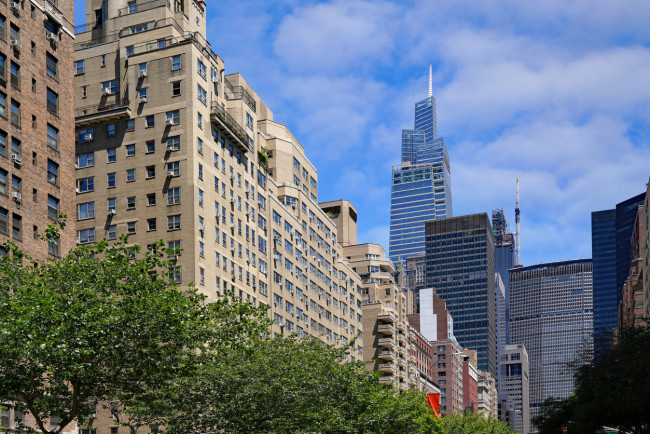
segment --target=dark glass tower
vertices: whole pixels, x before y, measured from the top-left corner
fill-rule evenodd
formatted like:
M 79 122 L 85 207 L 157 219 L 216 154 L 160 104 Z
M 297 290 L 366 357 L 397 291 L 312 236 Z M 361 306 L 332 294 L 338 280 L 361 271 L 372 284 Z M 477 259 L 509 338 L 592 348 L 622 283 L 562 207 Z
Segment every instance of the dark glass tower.
M 415 128 L 402 130 L 402 165 L 393 167 L 392 175 L 389 256 L 394 262 L 413 256 L 423 254 L 425 250 L 425 221 L 452 216 L 452 209 L 449 159 L 443 138 L 437 138 L 436 103 L 431 90 L 431 74 L 429 96 L 415 104 Z
M 593 291 L 595 347 L 595 354 L 600 354 L 609 348 L 612 329 L 617 326 L 617 319 L 618 305 L 621 300 L 623 284 L 628 276 L 631 259 L 631 238 L 638 207 L 644 203 L 645 193 L 643 193 L 617 204 L 615 209 L 592 212 L 592 247 L 593 269 Z
M 426 280 L 429 287 L 435 288 L 437 295 L 445 301 L 454 321 L 454 333 L 458 341 L 463 347 L 476 350 L 478 355 L 478 369 L 487 370 L 496 378 L 497 374 L 496 347 L 496 305 L 494 251 L 494 240 L 489 218 L 486 213 L 457 217 L 435 220 L 426 222 Z
M 503 282 L 505 291 L 505 315 L 506 319 L 505 324 L 505 343 L 509 343 L 509 274 L 508 270 L 515 266 L 515 240 L 513 234 L 508 232 L 507 222 L 502 208 L 492 210 L 492 224 L 494 235 L 494 239 L 495 251 L 494 255 L 495 265 L 495 271 L 499 273 Z

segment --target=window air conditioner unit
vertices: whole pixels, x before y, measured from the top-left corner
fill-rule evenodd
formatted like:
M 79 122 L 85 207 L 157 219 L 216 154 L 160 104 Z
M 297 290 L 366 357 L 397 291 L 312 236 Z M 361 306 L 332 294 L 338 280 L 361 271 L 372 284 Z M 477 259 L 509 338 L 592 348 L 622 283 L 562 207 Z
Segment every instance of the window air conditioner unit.
M 198 227 L 198 228 L 200 232 L 204 232 L 205 230 L 205 226 L 202 224 L 201 223 Z
M 76 193 L 80 193 L 80 191 L 79 187 L 76 187 L 75 189 Z
M 248 196 L 250 193 L 250 189 L 246 188 L 245 190 L 245 194 Z
M 21 193 L 19 192 L 14 192 L 16 191 L 12 192 L 12 197 L 16 203 L 21 203 L 22 199 Z
M 234 223 L 230 223 L 230 228 L 233 229 L 235 228 L 235 224 Z
M 22 44 L 19 40 L 13 39 L 11 39 L 10 42 L 10 44 L 14 49 L 19 50 L 22 48 Z
M 146 96 L 139 96 L 139 103 L 147 103 L 147 101 L 148 101 Z
M 173 119 L 166 119 L 166 125 L 170 126 L 173 125 L 174 125 L 174 123 Z
M 52 42 L 57 42 L 58 40 L 58 36 L 56 33 L 52 32 L 47 32 L 46 35 L 46 39 Z
M 147 70 L 140 70 L 139 73 L 138 77 L 140 78 L 144 78 L 147 77 Z
M 111 216 L 117 215 L 116 214 L 116 210 L 114 209 L 109 209 L 108 211 L 108 215 Z
M 168 144 L 166 148 L 167 151 L 172 151 L 174 150 L 174 146 L 172 144 Z
M 278 241 L 280 241 L 280 236 L 278 235 L 274 235 L 273 238 L 273 240 L 277 242 Z
M 278 255 L 274 255 L 273 259 L 276 261 L 280 260 L 280 256 Z
M 174 170 L 171 170 L 171 169 L 167 171 L 167 177 L 171 177 L 175 176 L 175 174 Z
M 111 95 L 112 93 L 110 89 L 106 87 L 101 89 L 101 95 L 103 96 L 107 95 Z
M 10 8 L 14 11 L 19 11 L 21 8 L 21 6 L 19 2 L 12 1 L 10 4 Z
M 89 133 L 90 134 L 85 134 L 84 136 L 84 140 L 88 142 L 92 141 L 94 138 L 93 134 Z
M 246 258 L 246 263 L 250 264 L 251 261 L 249 257 Z
M 229 176 L 230 180 L 234 180 L 235 179 L 235 175 L 233 174 L 232 174 Z
M 12 162 L 18 165 L 22 165 L 22 157 L 18 154 L 13 153 L 11 157 L 12 158 Z
M 233 197 L 232 199 L 231 197 L 230 202 L 232 204 L 236 203 L 236 201 Z
M 211 78 L 211 79 L 213 83 L 220 83 L 220 79 L 218 75 L 217 77 L 216 75 Z

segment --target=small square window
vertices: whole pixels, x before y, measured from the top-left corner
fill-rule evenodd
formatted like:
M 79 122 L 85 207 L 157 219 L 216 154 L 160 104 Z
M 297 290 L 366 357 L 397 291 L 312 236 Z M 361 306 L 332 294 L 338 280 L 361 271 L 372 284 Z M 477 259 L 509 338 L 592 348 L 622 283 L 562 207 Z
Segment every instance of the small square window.
M 130 196 L 132 197 L 127 197 L 127 210 L 132 210 L 136 208 L 136 200 L 135 196 Z
M 177 230 L 181 228 L 181 215 L 171 215 L 173 216 L 168 216 L 168 230 Z

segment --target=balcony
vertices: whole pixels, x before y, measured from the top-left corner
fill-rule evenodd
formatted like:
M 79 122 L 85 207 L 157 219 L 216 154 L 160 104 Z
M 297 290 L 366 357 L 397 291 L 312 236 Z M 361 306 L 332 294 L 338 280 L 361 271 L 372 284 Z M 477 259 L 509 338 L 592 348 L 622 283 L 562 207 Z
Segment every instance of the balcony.
M 217 101 L 213 101 L 211 107 L 211 120 L 219 125 L 221 131 L 235 141 L 244 152 L 252 149 L 249 143 L 249 138 L 240 125 L 227 112 L 225 108 L 220 105 Z
M 396 378 L 392 375 L 388 375 L 386 376 L 381 376 L 379 379 L 379 383 L 386 384 L 392 384 L 395 379 Z
M 390 312 L 381 312 L 377 317 L 378 320 L 394 324 L 398 321 L 394 313 Z
M 389 360 L 393 361 L 396 359 L 397 355 L 394 351 L 386 350 L 380 350 L 378 354 L 378 359 L 381 360 Z
M 383 348 L 387 348 L 391 349 L 395 348 L 395 343 L 394 339 L 390 338 L 382 338 L 378 340 L 378 345 Z
M 75 115 L 75 122 L 77 127 L 85 126 L 100 123 L 109 122 L 122 119 L 131 119 L 131 110 L 127 103 L 123 104 L 101 105 L 88 106 L 76 110 Z
M 379 324 L 377 328 L 377 332 L 381 334 L 388 335 L 392 335 L 395 333 L 395 329 L 393 325 L 391 324 Z
M 393 363 L 383 363 L 379 365 L 379 370 L 382 372 L 387 373 L 394 374 L 396 370 L 396 365 Z

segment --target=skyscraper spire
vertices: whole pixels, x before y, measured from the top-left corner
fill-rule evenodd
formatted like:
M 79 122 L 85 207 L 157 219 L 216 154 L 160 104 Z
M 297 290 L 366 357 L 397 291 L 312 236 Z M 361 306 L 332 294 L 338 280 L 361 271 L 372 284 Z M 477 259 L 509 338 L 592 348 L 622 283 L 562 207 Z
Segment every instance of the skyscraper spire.
M 432 97 L 432 66 L 430 63 L 429 74 L 429 84 L 428 93 L 428 97 Z

